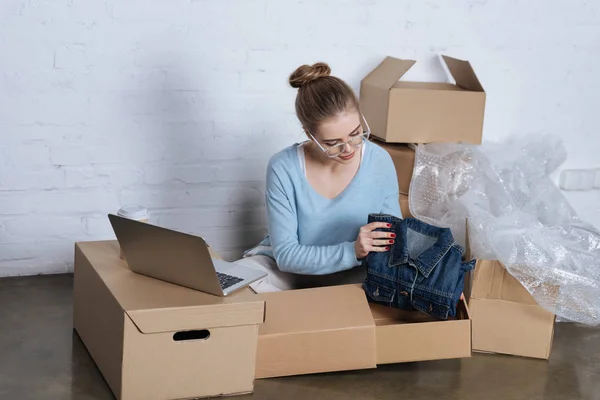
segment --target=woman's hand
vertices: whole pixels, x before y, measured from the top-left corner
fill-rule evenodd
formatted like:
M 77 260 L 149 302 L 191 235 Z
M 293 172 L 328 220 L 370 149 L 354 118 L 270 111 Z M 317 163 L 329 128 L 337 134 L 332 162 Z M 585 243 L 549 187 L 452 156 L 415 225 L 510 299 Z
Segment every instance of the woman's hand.
M 373 222 L 360 228 L 359 234 L 354 246 L 357 259 L 361 259 L 367 256 L 371 252 L 384 252 L 389 250 L 389 245 L 394 243 L 395 234 L 391 232 L 374 232 L 375 229 L 380 228 L 388 228 L 392 226 L 384 222 Z

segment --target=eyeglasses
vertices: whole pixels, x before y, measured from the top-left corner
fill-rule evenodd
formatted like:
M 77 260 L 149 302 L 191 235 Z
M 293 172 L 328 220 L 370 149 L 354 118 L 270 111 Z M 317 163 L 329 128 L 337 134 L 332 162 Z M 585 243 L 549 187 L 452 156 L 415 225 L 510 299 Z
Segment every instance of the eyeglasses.
M 363 114 L 361 113 L 361 118 L 364 123 L 365 129 L 362 134 L 351 137 L 348 141 L 325 147 L 319 143 L 316 139 L 311 133 L 307 131 L 307 133 L 311 138 L 319 147 L 329 158 L 334 158 L 339 156 L 346 152 L 347 144 L 354 148 L 360 147 L 369 137 L 371 132 L 367 122 Z

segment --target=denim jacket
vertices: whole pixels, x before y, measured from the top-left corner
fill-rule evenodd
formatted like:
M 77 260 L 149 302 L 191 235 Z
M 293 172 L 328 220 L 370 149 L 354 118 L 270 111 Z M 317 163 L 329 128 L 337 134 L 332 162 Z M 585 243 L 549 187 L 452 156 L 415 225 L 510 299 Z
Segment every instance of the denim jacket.
M 456 307 L 463 291 L 465 274 L 474 268 L 475 260 L 463 262 L 464 249 L 455 242 L 450 229 L 433 226 L 413 218 L 401 219 L 385 214 L 369 214 L 369 222 L 387 222 L 392 227 L 376 230 L 396 233 L 395 242 L 387 252 L 372 252 L 366 257 L 367 277 L 363 283 L 363 288 L 370 301 L 392 307 L 408 310 L 416 309 L 440 319 L 456 316 Z

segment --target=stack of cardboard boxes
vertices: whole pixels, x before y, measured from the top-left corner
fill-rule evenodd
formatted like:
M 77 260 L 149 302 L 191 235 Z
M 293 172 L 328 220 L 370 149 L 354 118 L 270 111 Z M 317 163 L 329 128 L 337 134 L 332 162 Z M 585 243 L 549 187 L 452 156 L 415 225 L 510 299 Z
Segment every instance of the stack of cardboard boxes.
M 474 276 L 470 304 L 461 300 L 456 319 L 439 321 L 417 311 L 408 312 L 369 303 L 360 284 L 334 286 L 260 294 L 244 289 L 223 298 L 133 273 L 119 256 L 117 241 L 75 243 L 74 327 L 117 399 L 176 399 L 252 393 L 255 379 L 335 371 L 375 368 L 381 364 L 470 357 L 472 349 L 545 358 L 549 355 L 553 317 L 538 306 L 520 285 L 499 263 L 479 261 Z M 397 82 L 414 62 L 388 58 L 362 81 L 361 106 L 375 136 L 390 153 L 396 163 L 405 218 L 415 153 L 407 144 L 437 141 L 481 141 L 485 94 L 469 63 L 445 57 L 445 61 L 458 84 Z
M 398 81 L 416 62 L 411 60 L 404 60 L 388 57 L 362 80 L 360 91 L 360 107 L 370 126 L 373 138 L 390 153 L 396 167 L 400 192 L 400 202 L 404 218 L 409 217 L 408 197 L 415 159 L 414 144 L 438 142 L 466 142 L 474 144 L 481 144 L 486 95 L 476 75 L 468 62 L 444 56 L 443 59 L 457 84 Z
M 360 106 L 370 126 L 374 141 L 389 152 L 396 167 L 400 192 L 400 203 L 404 219 L 411 216 L 408 198 L 415 162 L 415 146 L 421 143 L 444 142 L 463 142 L 476 145 L 481 144 L 486 94 L 469 62 L 443 56 L 443 61 L 456 83 L 407 82 L 398 80 L 416 63 L 411 60 L 404 60 L 388 57 L 361 81 Z M 478 260 L 474 273 L 468 277 L 466 289 L 473 325 L 473 350 L 547 359 L 550 355 L 554 326 L 554 315 L 539 306 L 522 285 L 499 262 L 490 260 Z

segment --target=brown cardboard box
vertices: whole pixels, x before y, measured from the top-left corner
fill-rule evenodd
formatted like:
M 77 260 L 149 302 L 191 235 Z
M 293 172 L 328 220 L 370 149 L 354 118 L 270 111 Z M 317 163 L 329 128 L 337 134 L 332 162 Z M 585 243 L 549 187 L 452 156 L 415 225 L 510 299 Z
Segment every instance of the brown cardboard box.
M 418 311 L 405 311 L 370 303 L 372 315 L 376 325 L 377 364 L 381 364 L 471 357 L 471 321 L 467 305 L 461 300 L 459 304 L 458 318 L 453 320 L 440 321 Z
M 387 142 L 396 143 L 465 142 L 479 145 L 482 141 L 482 136 L 486 94 L 469 62 L 443 56 L 445 62 L 456 83 L 410 82 L 398 80 L 416 63 L 412 60 L 404 60 L 388 57 L 361 81 L 360 96 L 360 107 L 371 128 L 372 134 Z
M 473 350 L 477 351 L 498 353 L 545 359 L 550 357 L 553 338 L 555 316 L 551 313 L 537 304 L 535 300 L 519 281 L 509 274 L 505 267 L 499 261 L 479 260 L 474 271 L 471 294 L 469 302 L 473 323 Z
M 369 303 L 361 285 L 355 284 L 261 294 L 257 296 L 266 301 L 266 321 L 260 328 L 256 378 L 264 378 L 302 374 L 372 368 L 379 364 L 471 357 L 471 321 L 467 306 L 461 301 L 459 320 L 438 321 L 420 312 L 409 312 Z
M 75 243 L 74 327 L 117 399 L 161 399 L 192 398 L 252 392 L 254 377 L 259 325 L 264 321 L 264 301 L 258 298 L 248 288 L 225 298 L 210 295 L 137 274 L 129 270 L 124 261 L 119 258 L 119 247 L 116 241 Z
M 386 150 L 390 154 L 396 169 L 400 194 L 407 195 L 409 194 L 409 190 L 415 163 L 415 150 L 407 144 L 395 144 L 387 143 L 377 140 L 374 143 Z
M 318 288 L 295 290 L 261 294 L 256 296 L 265 301 L 267 309 L 265 323 L 260 327 L 256 371 L 256 378 L 264 378 L 335 371 L 375 368 L 375 326 L 363 289 L 358 285 L 343 285 Z
M 410 211 L 409 204 L 409 197 L 406 195 L 400 194 L 399 200 L 402 214 L 403 218 L 413 218 L 413 217 Z

